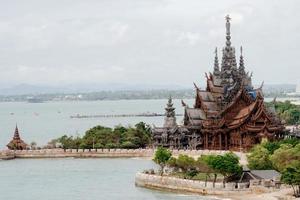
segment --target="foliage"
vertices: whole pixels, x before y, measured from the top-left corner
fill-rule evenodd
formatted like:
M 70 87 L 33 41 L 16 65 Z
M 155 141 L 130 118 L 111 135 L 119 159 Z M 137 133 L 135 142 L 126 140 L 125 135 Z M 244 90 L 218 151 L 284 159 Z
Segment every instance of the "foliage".
M 235 174 L 236 175 L 241 175 L 242 169 L 242 168 L 239 164 L 239 159 L 234 153 L 230 152 L 223 155 L 210 155 L 206 157 L 206 161 L 209 167 L 215 171 L 223 175 L 224 179 L 223 180 L 224 187 L 225 185 L 225 180 L 230 176 Z
M 300 144 L 297 145 L 293 147 L 292 145 L 288 144 L 284 144 L 278 149 L 277 149 L 271 157 L 271 160 L 275 169 L 281 172 L 285 170 L 287 168 L 293 166 L 300 166 Z
M 265 147 L 263 143 L 258 145 L 257 145 L 251 150 L 249 155 L 247 155 L 248 163 L 248 167 L 251 169 L 264 170 L 271 169 L 273 168 L 272 163 L 270 160 L 270 154 L 269 150 Z
M 298 105 L 293 104 L 289 101 L 284 101 L 286 102 L 276 102 L 275 104 L 275 108 L 276 112 L 280 117 L 280 118 L 284 120 L 287 124 L 292 125 L 299 123 L 300 123 L 300 106 Z M 271 104 L 270 102 L 269 104 Z
M 170 159 L 172 155 L 172 153 L 168 149 L 161 147 L 160 147 L 156 150 L 153 161 L 159 165 L 160 167 L 160 175 L 162 176 L 164 172 L 164 169 L 166 165 Z
M 195 166 L 196 162 L 194 158 L 190 157 L 189 156 L 180 154 L 176 160 L 176 167 L 181 170 L 184 174 L 185 175 L 184 178 L 188 178 L 187 177 L 191 178 L 197 175 L 198 171 L 197 171 Z
M 195 159 L 186 155 L 182 155 L 181 153 L 178 157 L 177 161 L 176 159 L 176 164 L 178 168 L 179 168 L 184 172 L 186 172 L 190 170 L 195 168 Z
M 294 191 L 294 195 L 297 197 L 300 197 L 300 165 L 299 165 L 295 167 L 287 167 L 282 173 L 281 180 L 286 184 L 291 185 Z
M 249 165 L 248 166 L 252 169 L 273 169 L 277 170 L 282 173 L 281 180 L 286 184 L 291 185 L 294 191 L 294 195 L 297 197 L 300 197 L 300 139 L 286 139 L 281 141 L 275 141 L 273 142 L 265 141 L 260 144 L 256 145 L 252 150 L 248 156 L 248 161 Z
M 275 169 L 281 171 L 285 168 L 286 168 L 286 165 L 282 166 L 282 164 L 289 161 L 292 157 L 288 151 L 300 144 L 300 140 L 298 139 L 283 139 L 285 140 L 269 142 L 271 141 L 263 141 L 259 144 L 253 147 L 247 157 L 248 159 L 248 167 L 251 169 L 263 170 L 270 169 Z M 291 153 L 295 156 L 297 154 Z
M 82 137 L 78 136 L 76 137 L 64 135 L 61 137 L 55 140 L 61 144 L 62 148 L 67 149 L 82 149 L 105 148 L 128 148 L 132 149 L 139 148 L 144 148 L 150 144 L 151 140 L 151 130 L 150 126 L 145 124 L 144 122 L 140 122 L 133 127 L 125 127 L 120 125 L 115 127 L 114 129 L 102 126 L 96 126 L 86 131 L 85 135 Z

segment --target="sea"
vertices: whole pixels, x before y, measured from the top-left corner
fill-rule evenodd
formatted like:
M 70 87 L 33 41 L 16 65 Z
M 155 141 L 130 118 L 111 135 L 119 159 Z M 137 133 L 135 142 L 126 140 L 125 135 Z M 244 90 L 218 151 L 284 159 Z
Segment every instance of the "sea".
M 31 200 L 35 199 L 48 200 L 197 200 L 203 200 L 216 199 L 213 197 L 205 197 L 196 195 L 180 194 L 172 192 L 165 192 L 135 187 L 134 182 L 135 173 L 144 169 L 157 168 L 151 160 L 134 158 L 116 158 L 82 159 L 62 158 L 60 159 L 20 159 L 5 161 L 0 161 L 0 200 Z M 145 122 L 153 126 L 161 126 L 163 123 L 163 117 L 118 117 L 96 118 L 71 118 L 71 116 L 78 115 L 107 115 L 130 114 L 153 113 L 163 113 L 167 100 L 163 99 L 160 100 L 127 100 L 105 101 L 83 101 L 71 102 L 67 101 L 59 102 L 30 103 L 24 102 L 0 102 L 0 149 L 4 149 L 6 145 L 12 137 L 17 123 L 22 138 L 25 142 L 30 143 L 34 141 L 40 146 L 42 146 L 52 139 L 62 136 L 63 134 L 72 135 L 83 135 L 85 131 L 94 126 L 99 125 L 111 127 L 118 125 L 132 126 L 141 121 Z M 179 99 L 174 99 L 174 106 L 178 114 L 183 114 L 184 110 Z M 188 105 L 193 106 L 195 100 L 191 99 L 185 100 Z M 177 116 L 177 123 L 182 123 L 182 116 Z
M 196 195 L 181 194 L 172 192 L 164 192 L 156 190 L 151 190 L 134 186 L 134 181 L 135 173 L 139 171 L 156 167 L 151 160 L 127 158 L 117 158 L 111 159 L 107 158 L 93 159 L 81 159 L 62 158 L 58 159 L 20 159 L 5 161 L 0 161 L 0 199 L 3 200 L 211 200 L 217 198 L 211 197 L 207 197 Z
M 164 114 L 167 101 L 166 99 L 162 99 L 158 100 L 131 100 L 97 101 L 66 101 L 37 103 L 17 102 L 0 102 L 0 149 L 3 149 L 8 142 L 12 139 L 16 125 L 18 126 L 19 132 L 23 140 L 29 144 L 32 142 L 36 142 L 38 146 L 44 146 L 51 140 L 59 137 L 65 134 L 75 136 L 84 134 L 89 129 L 97 125 L 112 127 L 119 125 L 128 126 L 133 126 L 137 123 L 142 121 L 152 126 L 161 126 L 163 123 L 163 117 L 106 117 L 84 118 L 73 118 L 70 116 L 85 115 L 114 115 L 131 114 L 154 113 Z M 184 108 L 182 107 L 181 100 L 175 99 L 173 101 L 177 114 L 183 114 Z M 190 99 L 184 101 L 191 106 L 194 104 L 194 100 Z M 181 123 L 183 117 L 178 116 L 178 123 Z

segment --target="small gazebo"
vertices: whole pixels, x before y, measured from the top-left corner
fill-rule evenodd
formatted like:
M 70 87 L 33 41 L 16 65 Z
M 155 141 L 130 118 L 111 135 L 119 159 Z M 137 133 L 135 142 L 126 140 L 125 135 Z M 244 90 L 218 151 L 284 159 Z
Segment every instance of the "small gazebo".
M 13 150 L 22 150 L 26 149 L 28 145 L 23 141 L 20 137 L 19 131 L 17 125 L 16 126 L 13 138 L 7 145 L 8 149 Z

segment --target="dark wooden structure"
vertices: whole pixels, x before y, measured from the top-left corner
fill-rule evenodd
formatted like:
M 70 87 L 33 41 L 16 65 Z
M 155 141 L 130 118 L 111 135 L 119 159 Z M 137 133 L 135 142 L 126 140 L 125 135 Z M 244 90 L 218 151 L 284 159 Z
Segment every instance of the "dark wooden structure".
M 266 106 L 263 98 L 262 86 L 256 89 L 252 87 L 252 75 L 245 71 L 244 60 L 241 47 L 240 51 L 239 66 L 237 65 L 234 47 L 231 46 L 230 23 L 230 18 L 226 15 L 226 42 L 225 46 L 222 50 L 222 57 L 221 66 L 219 66 L 217 51 L 215 51 L 214 68 L 213 73 L 206 74 L 206 79 L 207 85 L 205 89 L 201 89 L 195 84 L 196 97 L 194 106 L 191 108 L 183 102 L 185 111 L 184 118 L 184 125 L 178 126 L 175 121 L 172 126 L 166 124 L 170 117 L 174 115 L 174 109 L 169 109 L 170 105 L 167 106 L 166 111 L 165 126 L 153 129 L 154 146 L 163 146 L 173 148 L 204 149 L 225 150 L 246 150 L 258 143 L 264 138 L 271 140 L 283 138 L 284 127 L 280 119 L 276 116 L 275 109 Z
M 16 126 L 13 138 L 7 145 L 8 149 L 13 150 L 22 150 L 26 149 L 28 145 L 23 141 L 20 137 L 19 131 L 17 126 Z

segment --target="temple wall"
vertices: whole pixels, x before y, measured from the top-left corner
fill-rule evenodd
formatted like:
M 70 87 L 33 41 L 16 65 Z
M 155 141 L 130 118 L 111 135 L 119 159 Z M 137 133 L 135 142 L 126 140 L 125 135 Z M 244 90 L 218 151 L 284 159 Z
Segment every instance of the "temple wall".
M 101 157 L 148 157 L 152 158 L 155 152 L 155 149 L 90 149 L 92 150 L 84 149 L 86 150 L 80 149 L 65 149 L 67 150 L 59 149 L 43 149 L 41 150 L 15 150 L 17 151 L 9 150 L 0 150 L 0 159 L 6 156 L 12 156 L 16 158 L 48 158 L 71 157 L 96 157 L 94 158 Z M 229 151 L 207 150 L 172 150 L 172 155 L 176 157 L 180 154 L 188 155 L 196 158 L 202 155 L 218 154 L 221 155 Z M 240 159 L 241 164 L 246 164 L 246 154 L 239 152 L 234 152 Z
M 232 195 L 243 195 L 253 193 L 251 192 L 255 191 L 250 188 L 241 188 L 235 189 L 235 183 L 226 183 L 224 188 L 222 183 L 219 182 L 215 183 L 215 187 L 213 187 L 213 182 L 207 182 L 206 186 L 204 181 L 200 181 L 190 180 L 172 177 L 155 175 L 142 173 L 137 173 L 135 177 L 135 185 L 140 187 L 169 190 L 180 192 L 195 193 L 205 195 L 225 195 L 223 196 Z

